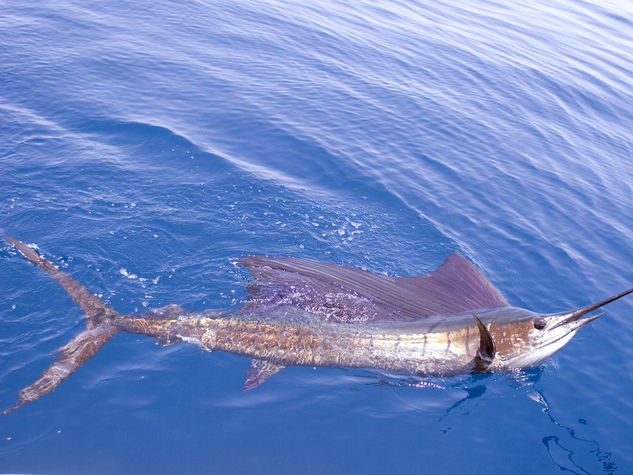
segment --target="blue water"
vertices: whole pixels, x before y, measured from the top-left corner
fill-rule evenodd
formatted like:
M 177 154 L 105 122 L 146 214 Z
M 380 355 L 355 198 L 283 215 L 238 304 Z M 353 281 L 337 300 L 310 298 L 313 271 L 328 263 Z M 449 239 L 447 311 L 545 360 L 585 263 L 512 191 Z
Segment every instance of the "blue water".
M 324 260 L 394 275 L 412 275 L 432 271 L 453 250 L 459 250 L 484 271 L 512 304 L 545 313 L 581 306 L 633 286 L 633 9 L 629 2 L 548 2 L 345 2 L 0 2 L 0 232 L 29 242 L 120 311 L 131 312 L 178 302 L 188 309 L 235 308 L 243 301 L 248 273 L 233 264 L 244 254 L 284 255 Z M 376 371 L 289 367 L 255 390 L 241 392 L 248 360 L 221 352 L 208 354 L 187 343 L 162 347 L 146 336 L 119 334 L 53 393 L 0 419 L 0 472 L 79 474 L 140 473 L 604 473 L 633 473 L 633 297 L 609 305 L 606 316 L 587 327 L 542 368 L 522 374 L 430 379 L 416 386 Z M 0 244 L 0 406 L 4 407 L 51 362 L 51 353 L 83 329 L 80 310 L 48 276 L 27 262 L 6 244 Z

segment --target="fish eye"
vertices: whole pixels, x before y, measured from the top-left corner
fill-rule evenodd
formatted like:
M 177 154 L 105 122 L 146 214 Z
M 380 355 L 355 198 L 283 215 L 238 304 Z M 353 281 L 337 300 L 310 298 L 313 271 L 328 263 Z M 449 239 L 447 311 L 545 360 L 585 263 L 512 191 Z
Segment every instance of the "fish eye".
M 541 317 L 535 317 L 533 321 L 533 325 L 535 329 L 542 330 L 545 328 L 547 322 L 546 322 L 545 318 Z

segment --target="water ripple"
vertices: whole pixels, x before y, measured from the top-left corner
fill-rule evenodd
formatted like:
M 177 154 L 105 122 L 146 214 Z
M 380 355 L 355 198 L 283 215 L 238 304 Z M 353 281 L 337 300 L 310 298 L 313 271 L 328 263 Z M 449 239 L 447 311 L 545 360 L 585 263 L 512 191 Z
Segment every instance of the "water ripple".
M 248 273 L 233 264 L 246 253 L 308 257 L 395 275 L 413 275 L 433 270 L 451 250 L 460 250 L 478 265 L 514 304 L 551 312 L 583 305 L 632 285 L 633 113 L 633 10 L 628 2 L 426 2 L 417 1 L 296 3 L 237 1 L 134 4 L 133 9 L 124 2 L 15 4 L 3 14 L 0 52 L 0 231 L 39 245 L 50 258 L 122 312 L 179 302 L 187 308 L 233 308 L 243 300 Z M 409 472 L 423 469 L 430 472 L 507 471 L 506 452 L 525 473 L 569 470 L 584 473 L 627 471 L 633 464 L 630 448 L 633 347 L 632 304 L 626 300 L 609 305 L 607 316 L 581 333 L 539 374 L 418 382 L 406 376 L 337 369 L 288 368 L 251 394 L 240 390 L 248 362 L 233 355 L 203 353 L 182 344 L 159 349 L 149 338 L 118 335 L 56 392 L 8 416 L 0 433 L 2 469 L 6 471 L 100 473 L 187 472 L 296 471 L 298 466 L 318 472 Z M 51 282 L 4 244 L 0 246 L 0 345 L 3 406 L 50 362 L 50 354 L 82 327 L 78 308 Z M 480 457 L 464 459 L 464 446 Z

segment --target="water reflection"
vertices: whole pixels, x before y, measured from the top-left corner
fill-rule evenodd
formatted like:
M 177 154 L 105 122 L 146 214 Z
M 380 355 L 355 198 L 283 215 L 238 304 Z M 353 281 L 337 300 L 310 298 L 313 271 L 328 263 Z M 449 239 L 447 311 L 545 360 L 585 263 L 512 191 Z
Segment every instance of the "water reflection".
M 514 391 L 523 391 L 526 396 L 537 403 L 553 427 L 551 433 L 542 437 L 541 441 L 549 458 L 561 471 L 581 475 L 594 473 L 598 471 L 609 474 L 618 472 L 618 468 L 609 451 L 604 451 L 597 440 L 578 436 L 576 429 L 561 422 L 555 417 L 556 409 L 551 406 L 539 384 L 545 368 L 538 368 L 530 370 L 522 370 L 510 373 L 508 377 L 514 386 Z M 463 391 L 464 396 L 457 400 L 444 410 L 437 422 L 441 423 L 455 414 L 458 408 L 464 409 L 468 414 L 474 401 L 494 391 L 493 386 L 502 383 L 503 375 L 478 374 L 446 380 L 430 379 L 421 380 L 407 376 L 388 374 L 382 374 L 370 384 L 431 389 Z M 586 425 L 588 421 L 584 418 L 577 418 L 579 424 Z M 591 455 L 599 465 L 599 469 L 586 455 Z M 440 429 L 444 434 L 451 428 Z M 460 417 L 465 413 L 458 411 Z M 372 377 L 366 373 L 367 378 Z
M 541 405 L 543 411 L 554 425 L 564 430 L 571 438 L 584 444 L 589 444 L 591 447 L 588 451 L 594 455 L 602 467 L 602 471 L 606 473 L 615 473 L 617 470 L 617 466 L 611 458 L 611 453 L 607 451 L 602 450 L 598 441 L 577 436 L 576 432 L 573 428 L 563 424 L 554 417 L 550 406 L 542 391 L 535 388 L 533 392 L 528 395 Z M 552 460 L 561 470 L 579 474 L 590 474 L 591 472 L 583 468 L 573 459 L 574 451 L 570 448 L 565 446 L 559 437 L 553 435 L 543 437 L 542 441 L 546 448 L 549 456 Z M 577 421 L 582 424 L 586 424 L 586 420 L 581 418 Z
M 482 396 L 486 391 L 486 386 L 483 384 L 472 387 L 464 387 L 463 390 L 467 393 L 465 397 L 457 401 L 446 410 L 445 414 L 438 419 L 438 423 L 442 421 L 455 409 L 471 400 L 476 399 Z
M 556 464 L 561 471 L 577 474 L 589 474 L 594 472 L 582 466 L 579 461 L 574 458 L 576 454 L 580 455 L 579 447 L 590 445 L 588 452 L 594 455 L 601 466 L 604 473 L 613 473 L 617 471 L 617 466 L 611 458 L 611 453 L 602 450 L 598 441 L 577 436 L 575 429 L 562 423 L 554 416 L 554 412 L 545 395 L 543 389 L 538 388 L 537 384 L 545 370 L 542 366 L 531 370 L 521 370 L 511 374 L 512 379 L 522 388 L 526 391 L 526 395 L 541 406 L 541 410 L 553 425 L 563 430 L 572 440 L 566 442 L 565 438 L 554 434 L 543 437 L 542 442 L 550 459 Z M 578 422 L 585 425 L 587 420 L 579 417 Z M 583 443 L 578 447 L 576 442 Z
M 579 437 L 575 429 L 562 423 L 554 416 L 554 412 L 544 393 L 543 389 L 538 388 L 538 383 L 544 371 L 543 366 L 530 370 L 519 370 L 511 374 L 511 378 L 516 382 L 518 386 L 526 391 L 526 395 L 541 406 L 541 410 L 555 427 L 562 429 L 572 440 L 567 440 L 563 437 L 554 434 L 543 437 L 542 442 L 550 459 L 556 464 L 561 471 L 577 474 L 589 474 L 596 472 L 582 466 L 580 462 L 573 457 L 576 455 L 581 456 L 581 447 L 590 445 L 586 452 L 594 455 L 601 466 L 604 473 L 613 473 L 617 472 L 617 467 L 611 456 L 611 452 L 603 451 L 598 440 Z M 583 425 L 587 423 L 586 419 L 579 417 L 578 422 Z M 465 400 L 470 399 L 466 396 Z

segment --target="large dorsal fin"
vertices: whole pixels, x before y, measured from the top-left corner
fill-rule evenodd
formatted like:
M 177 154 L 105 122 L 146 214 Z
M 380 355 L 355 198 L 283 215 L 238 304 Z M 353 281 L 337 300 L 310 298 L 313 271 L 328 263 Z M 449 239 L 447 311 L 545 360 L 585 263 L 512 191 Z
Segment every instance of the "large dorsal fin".
M 440 267 L 428 274 L 411 277 L 394 277 L 376 274 L 361 269 L 324 262 L 293 258 L 273 258 L 258 256 L 246 256 L 239 262 L 252 271 L 254 281 L 249 287 L 251 298 L 260 297 L 263 288 L 270 295 L 278 294 L 280 299 L 291 289 L 300 289 L 302 295 L 293 299 L 292 304 L 301 306 L 312 311 L 319 302 L 329 304 L 333 294 L 355 294 L 372 304 L 370 320 L 418 319 L 440 314 L 449 314 L 478 309 L 509 305 L 506 300 L 481 271 L 457 252 L 453 252 Z M 345 301 L 337 298 L 337 305 L 345 307 Z M 274 303 L 269 296 L 267 303 Z
M 397 278 L 403 285 L 411 285 L 413 289 L 420 291 L 417 298 L 426 298 L 436 306 L 436 313 L 453 313 L 482 308 L 489 308 L 509 305 L 505 298 L 486 276 L 467 259 L 455 250 L 446 259 L 443 264 L 434 271 L 427 274 L 413 277 Z

